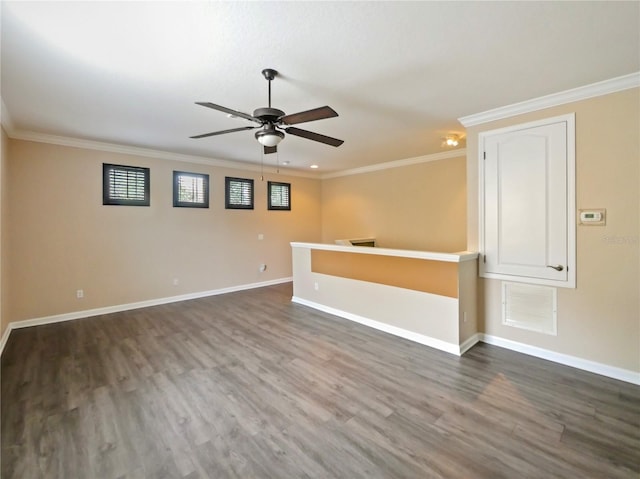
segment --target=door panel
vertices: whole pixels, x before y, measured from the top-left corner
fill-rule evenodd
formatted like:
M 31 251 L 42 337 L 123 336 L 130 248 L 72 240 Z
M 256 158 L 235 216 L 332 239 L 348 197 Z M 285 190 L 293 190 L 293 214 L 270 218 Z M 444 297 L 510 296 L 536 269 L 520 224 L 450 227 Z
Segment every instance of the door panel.
M 482 194 L 481 202 L 483 206 L 481 232 L 483 260 L 480 270 L 483 276 L 491 277 L 496 274 L 505 279 L 536 280 L 559 282 L 567 282 L 569 278 L 570 259 L 569 210 L 574 206 L 569 197 L 571 190 L 568 180 L 568 121 L 555 121 L 549 123 L 518 127 L 482 134 L 480 145 L 483 150 L 481 170 Z M 549 266 L 562 266 L 561 272 Z

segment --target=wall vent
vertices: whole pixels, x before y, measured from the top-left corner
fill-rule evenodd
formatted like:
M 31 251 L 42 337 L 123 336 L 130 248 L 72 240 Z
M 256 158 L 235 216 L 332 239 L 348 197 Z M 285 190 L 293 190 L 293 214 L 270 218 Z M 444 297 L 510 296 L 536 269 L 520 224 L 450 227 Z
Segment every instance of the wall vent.
M 505 325 L 552 335 L 557 335 L 557 289 L 553 287 L 541 286 L 520 283 L 502 282 L 502 323 Z

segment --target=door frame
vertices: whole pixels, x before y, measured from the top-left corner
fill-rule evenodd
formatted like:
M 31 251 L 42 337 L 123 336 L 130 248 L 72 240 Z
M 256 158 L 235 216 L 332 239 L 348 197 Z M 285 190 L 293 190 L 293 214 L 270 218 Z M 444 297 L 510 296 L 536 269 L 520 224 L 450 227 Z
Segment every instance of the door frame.
M 478 158 L 479 172 L 478 181 L 479 209 L 478 213 L 479 241 L 479 276 L 486 278 L 570 288 L 576 288 L 576 165 L 575 142 L 575 113 L 566 114 L 478 133 Z M 499 273 L 486 272 L 484 267 L 485 247 L 485 164 L 484 160 L 485 148 L 485 137 L 548 125 L 561 122 L 566 122 L 567 128 L 566 132 L 567 164 L 567 213 L 567 280 L 557 280 L 518 276 Z

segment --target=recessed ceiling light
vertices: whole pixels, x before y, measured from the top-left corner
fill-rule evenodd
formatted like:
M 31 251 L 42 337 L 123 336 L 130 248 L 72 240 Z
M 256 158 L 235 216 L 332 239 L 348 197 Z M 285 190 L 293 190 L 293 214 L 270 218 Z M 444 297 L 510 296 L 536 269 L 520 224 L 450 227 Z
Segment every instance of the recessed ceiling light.
M 315 164 L 313 165 L 311 165 L 310 168 L 315 169 L 319 168 L 319 166 Z
M 283 161 L 282 164 L 285 165 L 285 166 L 290 164 L 290 161 L 286 160 L 287 161 Z

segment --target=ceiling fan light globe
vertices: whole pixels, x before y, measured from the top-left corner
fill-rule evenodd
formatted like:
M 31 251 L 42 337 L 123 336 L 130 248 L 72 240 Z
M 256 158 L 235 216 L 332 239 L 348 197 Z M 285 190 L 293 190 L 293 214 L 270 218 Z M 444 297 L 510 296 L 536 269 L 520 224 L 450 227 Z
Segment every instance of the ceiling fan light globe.
M 256 139 L 264 146 L 268 147 L 272 147 L 277 146 L 284 137 L 284 133 L 274 129 L 275 130 L 262 130 L 255 133 Z

